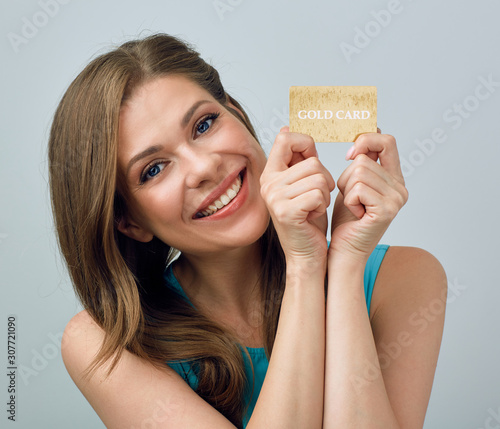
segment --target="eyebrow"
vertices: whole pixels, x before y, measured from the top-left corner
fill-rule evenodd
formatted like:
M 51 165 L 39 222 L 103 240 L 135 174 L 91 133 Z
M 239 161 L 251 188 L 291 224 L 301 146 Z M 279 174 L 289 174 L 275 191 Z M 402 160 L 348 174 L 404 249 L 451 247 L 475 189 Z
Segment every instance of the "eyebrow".
M 156 153 L 162 150 L 162 146 L 158 145 L 154 145 L 149 147 L 143 151 L 137 154 L 129 161 L 126 172 L 126 176 L 128 176 L 130 170 L 134 163 L 146 157 Z
M 191 119 L 193 115 L 200 106 L 207 103 L 211 103 L 210 102 L 209 100 L 200 100 L 196 102 L 191 106 L 191 107 L 186 113 L 182 119 L 181 124 L 184 127 L 186 127 Z
M 129 162 L 127 167 L 126 174 L 128 176 L 130 170 L 133 165 L 138 161 L 142 159 L 158 152 L 162 150 L 162 146 L 158 145 L 154 145 L 149 147 L 143 151 L 134 156 Z M 191 106 L 183 117 L 181 121 L 181 125 L 185 128 L 189 123 L 192 117 L 198 108 L 202 105 L 211 102 L 210 100 L 199 100 Z

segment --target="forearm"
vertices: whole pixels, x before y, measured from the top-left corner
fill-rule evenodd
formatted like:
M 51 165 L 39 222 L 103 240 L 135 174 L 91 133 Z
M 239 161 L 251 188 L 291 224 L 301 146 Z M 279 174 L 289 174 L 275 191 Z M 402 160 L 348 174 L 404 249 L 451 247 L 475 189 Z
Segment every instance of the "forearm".
M 336 255 L 329 255 L 326 327 L 325 397 L 324 414 L 324 429 L 352 427 L 383 428 L 399 428 L 388 398 L 380 368 L 375 344 L 366 307 L 363 284 L 364 264 Z
M 286 286 L 282 302 L 277 332 L 267 374 L 254 411 L 247 428 L 322 428 L 323 407 L 325 322 L 325 300 L 324 291 L 325 263 L 316 262 L 320 266 L 314 267 L 310 264 L 305 267 L 301 264 L 287 263 Z

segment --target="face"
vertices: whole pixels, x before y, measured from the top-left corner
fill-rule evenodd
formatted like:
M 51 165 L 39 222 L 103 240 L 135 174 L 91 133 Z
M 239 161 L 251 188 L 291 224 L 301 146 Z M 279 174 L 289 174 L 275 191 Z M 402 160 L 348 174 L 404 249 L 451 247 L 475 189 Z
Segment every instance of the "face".
M 118 165 L 120 188 L 126 199 L 128 215 L 118 223 L 120 231 L 139 241 L 150 241 L 154 235 L 169 245 L 189 254 L 198 254 L 228 250 L 254 243 L 266 230 L 270 215 L 260 195 L 259 179 L 267 160 L 261 147 L 242 122 L 220 104 L 207 91 L 182 76 L 167 76 L 148 82 L 136 90 L 121 110 L 119 128 Z

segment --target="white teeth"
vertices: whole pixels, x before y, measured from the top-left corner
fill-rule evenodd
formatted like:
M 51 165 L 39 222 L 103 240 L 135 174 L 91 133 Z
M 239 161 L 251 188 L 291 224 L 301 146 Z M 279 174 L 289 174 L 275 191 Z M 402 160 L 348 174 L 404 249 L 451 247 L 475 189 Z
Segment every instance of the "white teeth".
M 197 218 L 209 216 L 213 214 L 220 209 L 227 205 L 230 201 L 234 199 L 239 192 L 241 188 L 241 178 L 242 177 L 238 176 L 233 184 L 226 191 L 223 195 L 222 195 L 205 209 L 197 213 Z

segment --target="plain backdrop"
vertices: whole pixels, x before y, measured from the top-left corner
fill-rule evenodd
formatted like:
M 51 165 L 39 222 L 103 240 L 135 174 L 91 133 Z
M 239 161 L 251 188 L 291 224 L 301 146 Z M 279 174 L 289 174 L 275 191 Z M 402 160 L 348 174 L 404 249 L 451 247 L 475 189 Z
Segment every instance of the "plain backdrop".
M 67 374 L 60 356 L 60 337 L 67 322 L 80 308 L 58 252 L 50 210 L 47 180 L 47 140 L 53 113 L 66 88 L 91 58 L 127 40 L 157 32 L 171 33 L 191 42 L 220 72 L 226 88 L 247 110 L 268 152 L 280 127 L 288 122 L 288 88 L 293 85 L 375 85 L 378 89 L 378 127 L 396 137 L 411 198 L 383 238 L 383 244 L 419 246 L 433 253 L 445 267 L 450 285 L 444 335 L 425 429 L 500 427 L 500 340 L 500 288 L 496 273 L 499 263 L 499 239 L 500 79 L 499 24 L 500 6 L 498 1 L 431 0 L 321 1 L 218 0 L 174 1 L 26 0 L 22 2 L 2 0 L 0 18 L 0 95 L 0 202 L 1 355 L 2 368 L 7 372 L 7 315 L 17 316 L 17 422 L 7 421 L 7 376 L 0 385 L 1 408 L 0 427 L 35 428 L 100 428 L 102 423 Z M 337 179 L 348 164 L 343 158 L 351 144 L 318 144 L 320 158 Z

